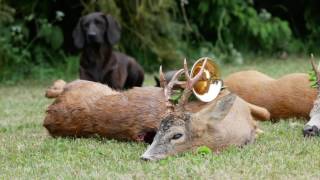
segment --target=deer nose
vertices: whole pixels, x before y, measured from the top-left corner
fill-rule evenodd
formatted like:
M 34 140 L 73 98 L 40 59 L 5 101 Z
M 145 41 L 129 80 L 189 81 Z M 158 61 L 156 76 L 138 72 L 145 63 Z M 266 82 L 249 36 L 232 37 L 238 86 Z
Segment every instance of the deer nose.
M 149 161 L 153 159 L 149 156 L 141 156 L 140 159 L 145 161 Z
M 146 161 L 153 161 L 159 159 L 157 157 L 149 154 L 142 154 L 144 155 L 140 156 L 140 159 Z
M 309 137 L 319 135 L 319 129 L 315 126 L 306 125 L 303 130 L 303 133 L 304 137 Z

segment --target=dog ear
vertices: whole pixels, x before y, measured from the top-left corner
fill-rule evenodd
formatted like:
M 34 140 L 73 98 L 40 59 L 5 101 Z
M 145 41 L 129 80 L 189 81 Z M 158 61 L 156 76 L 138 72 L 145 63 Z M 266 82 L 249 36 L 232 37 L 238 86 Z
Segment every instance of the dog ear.
M 107 19 L 108 26 L 106 34 L 106 40 L 112 45 L 116 44 L 120 39 L 121 35 L 121 28 L 118 22 L 110 15 L 105 15 L 106 21 Z
M 82 27 L 82 18 L 80 18 L 77 24 L 77 25 L 73 31 L 72 36 L 73 36 L 74 44 L 78 49 L 80 49 L 84 47 L 84 35 Z

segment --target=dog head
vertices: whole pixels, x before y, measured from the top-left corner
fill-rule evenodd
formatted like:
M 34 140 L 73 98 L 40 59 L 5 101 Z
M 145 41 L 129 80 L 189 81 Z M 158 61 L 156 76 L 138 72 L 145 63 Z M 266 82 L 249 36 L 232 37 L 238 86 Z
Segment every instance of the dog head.
M 80 49 L 84 47 L 86 44 L 91 45 L 99 45 L 104 44 L 113 45 L 117 43 L 120 39 L 120 37 L 121 31 L 120 26 L 117 22 L 112 16 L 103 14 L 104 13 L 96 12 L 95 13 L 91 13 L 85 16 L 80 18 L 76 27 L 73 32 L 73 37 L 75 46 Z

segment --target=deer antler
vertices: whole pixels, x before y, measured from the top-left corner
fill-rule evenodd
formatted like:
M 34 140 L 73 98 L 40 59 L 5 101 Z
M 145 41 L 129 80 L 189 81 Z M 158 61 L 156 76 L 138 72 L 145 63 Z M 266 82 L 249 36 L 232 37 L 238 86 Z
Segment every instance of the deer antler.
M 178 107 L 183 109 L 184 106 L 187 102 L 189 98 L 192 93 L 193 86 L 199 81 L 202 76 L 203 72 L 204 72 L 205 66 L 207 62 L 207 58 L 205 58 L 205 59 L 200 70 L 197 75 L 192 78 L 191 77 L 188 70 L 187 63 L 186 59 L 184 59 L 184 70 L 186 81 L 186 85 L 182 95 L 179 101 Z
M 159 72 L 160 86 L 164 89 L 164 93 L 166 102 L 166 107 L 168 108 L 168 112 L 173 112 L 174 108 L 174 104 L 170 103 L 170 98 L 172 94 L 172 90 L 175 85 L 181 85 L 185 84 L 185 88 L 179 101 L 178 108 L 183 108 L 188 99 L 192 93 L 192 89 L 193 87 L 198 81 L 201 78 L 204 71 L 205 66 L 207 62 L 207 58 L 206 58 L 203 63 L 200 71 L 199 72 L 195 77 L 191 78 L 189 73 L 188 71 L 187 62 L 185 58 L 184 61 L 184 69 L 181 69 L 175 73 L 169 83 L 165 80 L 165 77 L 162 70 L 162 66 L 160 66 Z M 185 74 L 186 82 L 178 80 L 180 76 L 181 76 L 184 71 Z
M 160 66 L 159 72 L 160 86 L 164 89 L 164 93 L 166 102 L 166 107 L 168 108 L 168 112 L 172 112 L 174 108 L 174 105 L 170 102 L 170 98 L 172 94 L 172 88 L 177 84 L 181 84 L 185 82 L 183 82 L 178 80 L 179 76 L 180 77 L 184 70 L 182 69 L 176 72 L 168 84 L 166 80 L 165 81 L 165 77 L 162 70 L 162 66 Z
M 165 76 L 162 70 L 162 65 L 160 65 L 159 74 L 160 87 L 162 88 L 166 87 L 167 83 L 165 77 Z
M 319 69 L 316 65 L 314 61 L 313 54 L 311 54 L 311 63 L 317 79 L 318 91 L 320 91 L 320 73 Z

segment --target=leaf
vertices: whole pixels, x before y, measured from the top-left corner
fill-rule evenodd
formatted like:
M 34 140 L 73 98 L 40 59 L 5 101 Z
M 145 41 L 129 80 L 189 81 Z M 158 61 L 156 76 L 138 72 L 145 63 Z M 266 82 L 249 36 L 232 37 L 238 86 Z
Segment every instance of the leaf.
M 310 87 L 315 88 L 319 87 L 318 86 L 317 82 L 316 73 L 312 70 L 311 70 L 308 72 L 310 84 Z
M 197 153 L 202 155 L 211 154 L 212 154 L 212 151 L 209 147 L 205 146 L 201 146 L 197 148 Z
M 177 104 L 182 95 L 182 90 L 176 90 L 174 91 L 173 92 L 173 93 L 170 98 L 169 100 L 175 104 Z
M 56 26 L 54 26 L 51 24 L 44 23 L 41 27 L 39 34 L 39 37 L 43 38 L 48 45 L 49 45 L 55 50 L 59 49 L 62 46 L 64 39 L 63 33 L 60 27 Z
M 201 11 L 202 14 L 204 14 L 208 12 L 209 8 L 208 3 L 203 1 L 200 2 L 198 7 L 199 11 Z
M 51 39 L 50 42 L 51 47 L 55 50 L 59 49 L 62 46 L 64 39 L 63 33 L 60 27 L 56 26 L 53 26 L 52 29 L 50 39 Z

